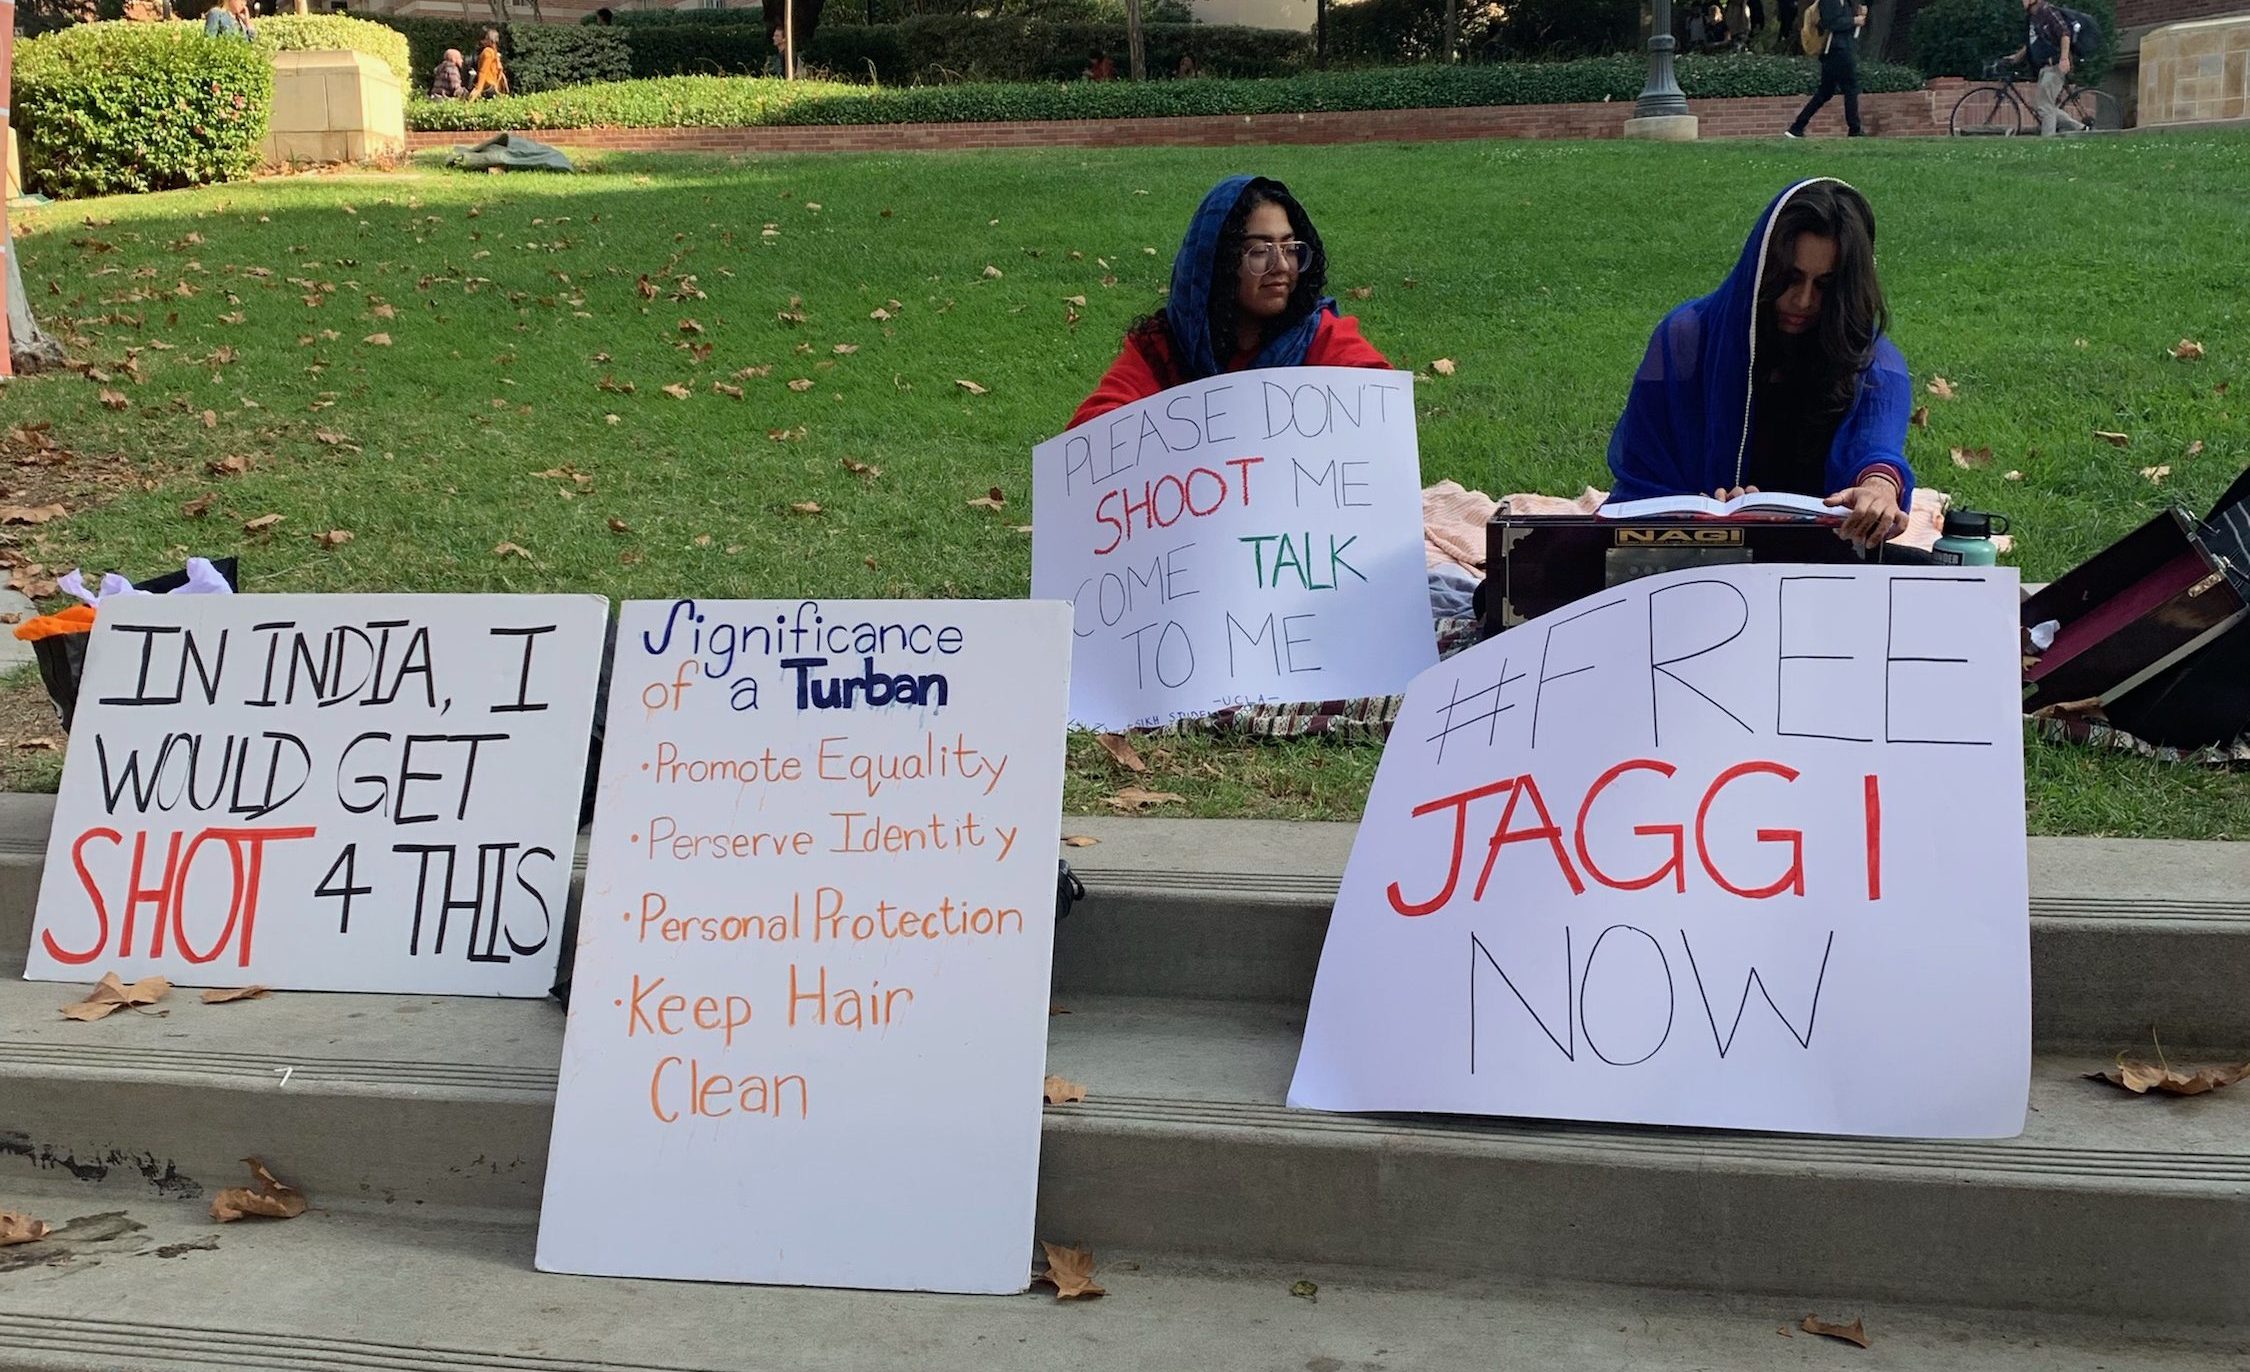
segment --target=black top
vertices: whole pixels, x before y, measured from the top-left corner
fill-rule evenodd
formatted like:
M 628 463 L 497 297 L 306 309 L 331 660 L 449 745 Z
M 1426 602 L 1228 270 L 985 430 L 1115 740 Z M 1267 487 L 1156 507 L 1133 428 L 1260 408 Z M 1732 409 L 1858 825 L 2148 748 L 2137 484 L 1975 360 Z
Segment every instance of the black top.
M 1820 12 L 1820 27 L 1830 35 L 1827 55 L 1855 56 L 1857 39 L 1855 35 L 1857 0 L 1818 0 Z
M 1751 443 L 1744 470 L 1744 484 L 1766 491 L 1825 497 L 1827 457 L 1843 417 L 1840 412 L 1822 407 L 1816 385 L 1791 379 L 1783 369 L 1775 369 L 1760 380 L 1753 397 Z

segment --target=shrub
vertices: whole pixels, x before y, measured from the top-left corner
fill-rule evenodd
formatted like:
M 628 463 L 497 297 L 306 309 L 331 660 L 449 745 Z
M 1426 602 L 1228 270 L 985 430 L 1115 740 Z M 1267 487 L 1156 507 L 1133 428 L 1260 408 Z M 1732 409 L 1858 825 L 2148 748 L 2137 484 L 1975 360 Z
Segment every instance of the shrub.
M 383 24 L 342 15 L 279 15 L 253 21 L 259 47 L 268 51 L 325 50 L 353 50 L 372 56 L 389 66 L 405 88 L 411 90 L 415 84 L 408 42 L 403 34 Z
M 1989 61 L 2024 46 L 2028 28 L 2020 0 L 1927 0 L 1915 17 L 1912 38 L 1915 64 L 1928 76 L 1982 76 Z M 2113 65 L 2119 41 L 2114 0 L 2070 0 L 2070 6 L 2089 14 L 2104 30 L 2101 47 L 2075 61 L 2074 79 L 2085 85 L 2097 84 Z
M 1505 6 L 1465 1 L 1458 6 L 1458 57 L 1490 61 L 1503 58 L 1554 60 L 1628 52 L 1639 48 L 1641 0 L 1516 0 Z M 1444 0 L 1356 0 L 1331 7 L 1327 54 L 1332 63 L 1379 65 L 1435 60 L 1444 57 Z
M 645 24 L 623 31 L 628 45 L 631 73 L 636 79 L 689 74 L 763 74 L 774 50 L 761 24 L 701 24 L 663 25 Z M 800 44 L 801 56 L 808 46 Z
M 676 76 L 469 104 L 417 102 L 409 111 L 409 124 L 419 129 L 486 130 L 517 128 L 743 126 L 1128 118 L 1608 101 L 1630 103 L 1645 82 L 1645 61 L 1625 55 L 1566 63 L 1442 66 L 1314 72 L 1279 79 L 991 84 L 871 88 L 834 82 Z M 1814 83 L 1813 59 L 1736 55 L 1683 57 L 1676 65 L 1680 84 L 1691 98 L 1802 95 Z M 1861 66 L 1862 88 L 1870 92 L 1918 90 L 1922 77 L 1909 68 L 1867 62 Z
M 749 24 L 763 26 L 763 13 L 761 7 L 754 6 L 713 9 L 681 9 L 659 8 L 637 9 L 613 9 L 614 27 L 630 31 L 645 26 L 716 26 Z M 581 25 L 599 26 L 595 15 L 589 14 L 579 21 Z
M 23 43 L 15 56 L 13 117 L 20 133 L 23 168 L 29 186 L 57 197 L 147 191 L 229 180 L 249 175 L 259 167 L 272 99 L 272 65 L 265 52 L 236 40 L 209 38 L 187 25 L 106 22 L 76 25 Z
M 628 38 L 615 28 L 540 24 L 510 26 L 513 54 L 509 67 L 512 88 L 527 94 L 568 86 L 627 80 L 633 75 Z

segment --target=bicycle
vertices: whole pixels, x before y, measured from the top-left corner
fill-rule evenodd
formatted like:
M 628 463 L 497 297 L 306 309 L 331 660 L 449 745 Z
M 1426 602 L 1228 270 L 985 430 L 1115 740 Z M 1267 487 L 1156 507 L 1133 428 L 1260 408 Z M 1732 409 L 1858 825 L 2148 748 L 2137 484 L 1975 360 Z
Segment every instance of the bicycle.
M 1950 136 L 2014 136 L 2038 127 L 2037 105 L 2018 91 L 2017 69 L 2003 58 L 1986 64 L 1984 78 L 1999 84 L 1973 87 L 1960 97 L 1948 118 Z M 2067 80 L 2058 108 L 2091 131 L 2113 131 L 2122 127 L 2121 112 L 2116 99 L 2094 88 L 2077 85 Z

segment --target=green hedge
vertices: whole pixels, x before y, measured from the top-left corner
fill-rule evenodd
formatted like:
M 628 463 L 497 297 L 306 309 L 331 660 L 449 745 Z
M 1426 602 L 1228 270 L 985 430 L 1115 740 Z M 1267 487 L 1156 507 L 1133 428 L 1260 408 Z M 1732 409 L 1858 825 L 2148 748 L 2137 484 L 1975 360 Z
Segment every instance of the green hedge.
M 1981 77 L 1988 62 L 2025 46 L 2028 26 L 2020 0 L 1927 0 L 1915 17 L 1912 35 L 1915 64 L 1929 76 Z M 2085 85 L 2097 85 L 2116 60 L 2118 30 L 2114 0 L 2069 0 L 2070 6 L 2089 15 L 2103 28 L 2103 44 L 2089 55 L 2081 54 L 2074 63 L 2074 79 Z
M 1332 111 L 1633 100 L 1645 82 L 1645 61 L 1630 55 L 1565 63 L 1444 66 L 1310 73 L 1268 80 L 1208 79 L 1138 83 L 973 84 L 878 89 L 823 81 L 786 82 L 752 78 L 671 77 L 466 104 L 417 102 L 407 112 L 411 127 L 438 130 L 495 130 L 528 128 L 741 126 L 1080 119 Z M 1676 65 L 1680 84 L 1691 98 L 1802 95 L 1818 76 L 1813 59 L 1736 55 L 1682 58 Z M 1870 62 L 1861 66 L 1862 89 L 1872 92 L 1918 90 L 1923 78 L 1910 68 Z
M 527 94 L 576 85 L 627 80 L 635 76 L 626 35 L 613 27 L 584 27 L 542 24 L 510 26 L 512 54 L 507 63 L 512 87 Z
M 1635 51 L 1639 46 L 1642 0 L 1513 0 L 1509 5 L 1458 4 L 1458 56 L 1467 60 L 1541 59 L 1562 60 Z M 1330 63 L 1387 65 L 1443 59 L 1446 0 L 1348 0 L 1330 7 L 1327 55 Z
M 472 55 L 486 27 L 500 28 L 502 56 L 516 91 L 527 95 L 583 82 L 687 75 L 764 75 L 773 49 L 761 25 L 739 19 L 660 23 L 621 15 L 614 26 L 514 24 L 496 26 L 459 20 L 381 16 L 380 22 L 406 35 L 414 78 L 408 88 L 424 91 L 446 48 Z M 1063 81 L 1077 78 L 1096 46 L 1123 60 L 1127 39 L 1123 22 L 1001 15 L 988 18 L 938 13 L 889 24 L 825 22 L 798 51 L 805 70 L 846 80 L 901 84 L 953 82 Z M 1149 70 L 1167 76 L 1187 53 L 1207 76 L 1264 77 L 1291 74 L 1309 65 L 1313 42 L 1308 34 L 1233 26 L 1151 22 L 1144 26 Z M 655 11 L 666 16 L 757 15 L 757 10 Z M 855 12 L 854 0 L 838 0 L 828 9 L 831 20 Z
M 268 51 L 289 50 L 353 50 L 373 56 L 391 68 L 409 92 L 417 87 L 408 44 L 403 34 L 384 24 L 342 15 L 278 15 L 253 21 L 259 47 Z
M 256 47 L 233 39 L 208 38 L 187 25 L 100 21 L 76 26 L 23 42 L 15 55 L 12 117 L 18 130 L 27 187 L 58 197 L 149 191 L 241 178 L 258 169 L 271 106 L 273 84 L 271 59 Z

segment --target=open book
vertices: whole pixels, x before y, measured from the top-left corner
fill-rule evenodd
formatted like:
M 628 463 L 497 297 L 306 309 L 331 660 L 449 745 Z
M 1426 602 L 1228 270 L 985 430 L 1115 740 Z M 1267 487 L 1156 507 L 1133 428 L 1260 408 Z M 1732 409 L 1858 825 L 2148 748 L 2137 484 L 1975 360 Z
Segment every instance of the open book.
M 1811 519 L 1841 522 L 1847 512 L 1825 504 L 1822 498 L 1782 492 L 1747 494 L 1725 502 L 1697 495 L 1662 496 L 1633 501 L 1604 503 L 1597 512 L 1602 518 L 1633 519 L 1669 516 L 1724 518 L 1739 516 L 1756 518 Z

